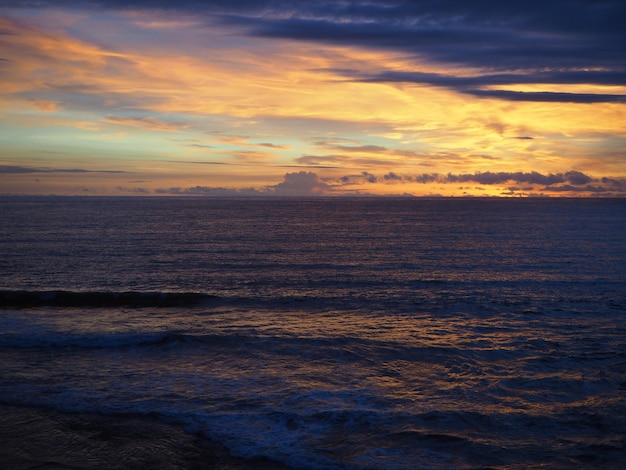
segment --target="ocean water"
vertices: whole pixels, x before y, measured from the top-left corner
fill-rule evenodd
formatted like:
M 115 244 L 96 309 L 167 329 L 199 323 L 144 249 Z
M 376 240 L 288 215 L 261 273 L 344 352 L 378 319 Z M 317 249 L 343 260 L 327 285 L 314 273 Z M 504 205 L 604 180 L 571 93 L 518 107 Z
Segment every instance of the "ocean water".
M 0 402 L 44 406 L 66 411 L 151 414 L 222 442 L 240 457 L 265 456 L 302 469 L 425 469 L 626 468 L 626 199 L 224 199 L 0 197 Z

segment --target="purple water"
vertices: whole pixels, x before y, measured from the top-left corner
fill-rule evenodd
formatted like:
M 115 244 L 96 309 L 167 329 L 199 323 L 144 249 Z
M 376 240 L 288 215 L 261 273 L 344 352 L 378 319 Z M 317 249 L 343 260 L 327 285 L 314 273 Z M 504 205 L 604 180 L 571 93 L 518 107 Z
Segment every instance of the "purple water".
M 241 457 L 267 456 L 298 468 L 324 469 L 505 468 L 624 468 L 626 455 L 626 199 L 326 199 L 300 200 L 124 198 L 4 198 L 0 200 L 0 401 L 113 414 L 131 412 L 155 414 L 220 441 Z

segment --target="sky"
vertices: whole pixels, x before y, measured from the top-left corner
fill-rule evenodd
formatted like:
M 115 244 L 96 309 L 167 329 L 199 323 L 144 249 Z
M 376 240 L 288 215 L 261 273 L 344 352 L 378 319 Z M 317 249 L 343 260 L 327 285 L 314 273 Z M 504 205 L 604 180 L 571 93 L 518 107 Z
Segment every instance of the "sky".
M 183 196 L 352 196 L 356 195 L 626 197 L 626 3 L 622 0 L 480 0 L 369 1 L 135 0 L 0 0 L 0 194 Z

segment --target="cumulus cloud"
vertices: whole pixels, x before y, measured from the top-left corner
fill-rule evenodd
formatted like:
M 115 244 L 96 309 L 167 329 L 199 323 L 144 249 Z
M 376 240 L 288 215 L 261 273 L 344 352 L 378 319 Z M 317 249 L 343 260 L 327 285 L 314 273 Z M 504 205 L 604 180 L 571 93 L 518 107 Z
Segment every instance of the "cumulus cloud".
M 317 174 L 310 172 L 301 171 L 296 173 L 286 173 L 282 182 L 276 185 L 270 187 L 275 195 L 288 196 L 310 196 L 327 194 L 332 188 L 327 184 L 321 180 Z
M 316 173 L 302 171 L 294 173 L 286 173 L 280 183 L 262 188 L 233 188 L 202 186 L 198 185 L 185 188 L 181 187 L 161 188 L 155 190 L 155 194 L 164 195 L 195 196 L 220 197 L 289 196 L 320 196 L 332 193 L 332 187 L 323 181 Z

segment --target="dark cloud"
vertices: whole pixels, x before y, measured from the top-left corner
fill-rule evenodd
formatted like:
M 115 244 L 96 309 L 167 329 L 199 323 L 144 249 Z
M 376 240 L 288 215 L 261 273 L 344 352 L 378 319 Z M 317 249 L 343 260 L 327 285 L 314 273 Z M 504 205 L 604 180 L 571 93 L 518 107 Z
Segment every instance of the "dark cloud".
M 626 4 L 621 0 L 592 1 L 588 0 L 484 0 L 477 2 L 462 0 L 388 0 L 376 3 L 369 0 L 298 2 L 279 0 L 144 0 L 36 0 L 0 0 L 0 6 L 21 7 L 60 6 L 125 9 L 152 9 L 191 12 L 211 18 L 218 17 L 221 22 L 246 27 L 251 35 L 387 48 L 416 53 L 437 60 L 502 70 L 532 67 L 538 70 L 546 67 L 553 70 L 595 66 L 623 67 L 626 17 Z
M 367 181 L 371 183 L 375 183 L 377 180 L 376 176 L 370 173 L 366 172 L 362 172 L 362 174 L 361 176 Z
M 587 184 L 593 181 L 591 177 L 580 172 L 576 171 L 571 171 L 564 174 L 565 180 L 575 185 L 582 185 Z
M 273 149 L 277 149 L 282 150 L 289 148 L 287 146 L 283 145 L 279 145 L 271 143 L 264 143 L 255 144 L 262 147 Z
M 509 85 L 532 84 L 570 85 L 575 84 L 585 84 L 621 86 L 626 84 L 626 68 L 609 72 L 589 71 L 554 71 L 548 72 L 542 71 L 536 72 L 532 70 L 518 73 L 507 73 L 466 76 L 459 76 L 434 73 L 387 71 L 371 75 L 357 71 L 343 71 L 343 73 L 365 82 L 391 82 L 418 83 L 454 89 L 459 92 L 485 98 L 494 98 L 517 101 L 572 102 L 583 103 L 606 102 L 626 103 L 626 95 L 591 93 L 541 92 L 526 92 L 479 88 L 486 87 Z
M 423 174 L 415 176 L 412 177 L 412 180 L 416 182 L 423 183 L 431 183 L 439 180 L 439 175 L 435 173 L 430 173 L 432 174 Z
M 494 98 L 512 101 L 558 102 L 583 103 L 626 103 L 626 95 L 579 93 L 549 92 L 524 92 L 504 90 L 463 90 L 463 92 L 479 97 L 488 98 Z
M 517 84 L 581 85 L 626 85 L 626 53 L 622 45 L 626 42 L 626 3 L 618 1 L 593 2 L 581 1 L 470 2 L 455 0 L 444 2 L 431 1 L 417 2 L 386 2 L 373 9 L 369 2 L 347 2 L 352 8 L 343 11 L 329 10 L 325 15 L 303 16 L 251 18 L 229 17 L 229 21 L 247 26 L 253 34 L 269 37 L 287 38 L 395 50 L 436 61 L 484 70 L 489 73 L 471 76 L 402 71 L 361 71 L 335 70 L 339 74 L 358 80 L 380 82 L 415 82 L 450 88 L 473 96 L 516 101 L 539 101 L 589 103 L 602 102 L 626 102 L 625 95 L 601 93 L 574 93 L 543 91 L 525 92 L 492 89 L 493 87 Z
M 316 15 L 293 15 L 287 18 L 253 18 L 229 17 L 229 21 L 247 26 L 254 35 L 356 45 L 373 48 L 383 48 L 410 53 L 436 61 L 488 70 L 493 73 L 470 77 L 464 77 L 447 74 L 385 71 L 365 77 L 358 72 L 336 71 L 361 80 L 385 82 L 416 82 L 451 88 L 473 96 L 518 101 L 574 102 L 579 103 L 611 102 L 626 103 L 626 96 L 606 93 L 524 92 L 483 88 L 516 84 L 558 84 L 626 85 L 626 53 L 621 45 L 626 43 L 626 4 L 617 1 L 595 2 L 576 1 L 502 2 L 431 1 L 409 2 L 395 1 L 373 6 L 368 2 L 348 2 L 345 10 L 329 9 L 323 14 L 321 5 Z
M 481 75 L 471 77 L 398 71 L 336 71 L 353 79 L 386 82 L 401 81 L 422 83 L 451 88 L 474 96 L 516 101 L 545 101 L 586 103 L 603 102 L 626 102 L 624 95 L 600 93 L 556 93 L 548 91 L 526 92 L 486 89 L 490 87 L 524 83 L 551 84 L 626 85 L 626 3 L 622 0 L 526 0 L 469 2 L 465 0 L 389 0 L 378 2 L 367 0 L 300 2 L 277 0 L 129 0 L 0 0 L 0 7 L 23 7 L 70 6 L 76 8 L 146 9 L 190 13 L 206 18 L 207 25 L 215 22 L 239 28 L 245 35 L 317 42 L 335 45 L 381 49 L 399 52 L 419 65 L 424 59 L 486 71 Z
M 65 169 L 43 168 L 7 165 L 0 165 L 0 174 L 18 174 L 41 173 L 117 173 L 125 173 L 124 171 L 118 170 L 97 170 L 75 169 Z
M 190 144 L 185 144 L 185 146 L 190 147 L 204 149 L 213 149 L 214 147 L 214 146 L 202 144 L 192 143 Z
M 118 191 L 126 193 L 145 194 L 149 194 L 151 190 L 141 187 L 134 187 L 130 188 L 128 187 L 118 186 L 117 189 Z
M 187 188 L 175 187 L 165 189 L 163 188 L 156 189 L 154 193 L 161 195 L 200 196 L 215 197 L 240 197 L 259 196 L 266 195 L 265 191 L 257 190 L 253 188 L 245 188 L 241 189 L 217 187 L 196 186 Z
M 568 182 L 575 185 L 582 185 L 591 182 L 592 178 L 578 171 L 572 171 L 564 173 L 552 174 L 545 175 L 534 171 L 532 172 L 485 172 L 470 174 L 448 174 L 439 179 L 444 182 L 454 183 L 459 182 L 467 182 L 471 181 L 486 185 L 491 184 L 502 184 L 511 181 L 518 183 L 523 183 L 547 185 L 551 185 Z
M 601 183 L 608 186 L 611 190 L 617 191 L 619 192 L 626 191 L 626 180 L 619 180 L 612 178 L 604 177 L 600 179 Z
M 341 177 L 338 181 L 343 185 L 348 185 L 359 184 L 364 182 L 371 183 L 376 183 L 379 179 L 374 175 L 365 171 L 361 173 L 356 175 L 346 175 Z
M 582 192 L 601 193 L 605 193 L 609 191 L 606 187 L 595 185 L 577 186 L 566 184 L 567 185 L 554 186 L 550 186 L 543 188 L 544 191 L 557 192 Z
M 388 172 L 390 173 L 386 174 L 383 176 L 384 180 L 389 182 L 392 181 L 402 181 L 403 179 L 404 178 L 398 175 L 393 172 Z
M 482 185 L 493 185 L 513 182 L 517 184 L 536 185 L 543 185 L 547 189 L 577 187 L 579 191 L 592 191 L 597 192 L 609 190 L 622 191 L 626 186 L 625 181 L 606 177 L 595 179 L 584 173 L 572 170 L 564 173 L 544 174 L 537 172 L 487 172 L 452 174 L 427 173 L 409 176 L 399 175 L 393 172 L 384 175 L 382 179 L 387 182 L 396 182 L 401 181 L 423 183 L 478 183 Z M 373 183 L 378 182 L 378 178 L 368 173 L 346 176 L 340 179 L 343 183 L 354 183 L 356 179 Z M 523 186 L 521 190 L 530 190 L 533 186 Z M 591 186 L 591 183 L 602 184 L 597 187 Z M 567 189 L 560 189 L 561 192 Z
M 44 172 L 44 170 L 28 167 L 18 166 L 4 165 L 0 165 L 0 174 L 14 174 L 33 173 L 37 173 Z
M 521 68 L 574 69 L 592 65 L 596 67 L 621 65 L 624 54 L 622 46 L 625 36 L 626 6 L 620 0 L 599 2 L 576 0 L 515 1 L 505 2 L 486 0 L 480 2 L 427 0 L 418 2 L 410 1 L 391 1 L 378 3 L 362 1 L 342 2 L 316 2 L 316 6 L 305 4 L 283 16 L 270 15 L 256 16 L 230 15 L 222 20 L 248 27 L 253 34 L 268 37 L 285 38 L 392 49 L 418 54 L 434 60 L 499 70 L 513 70 Z

